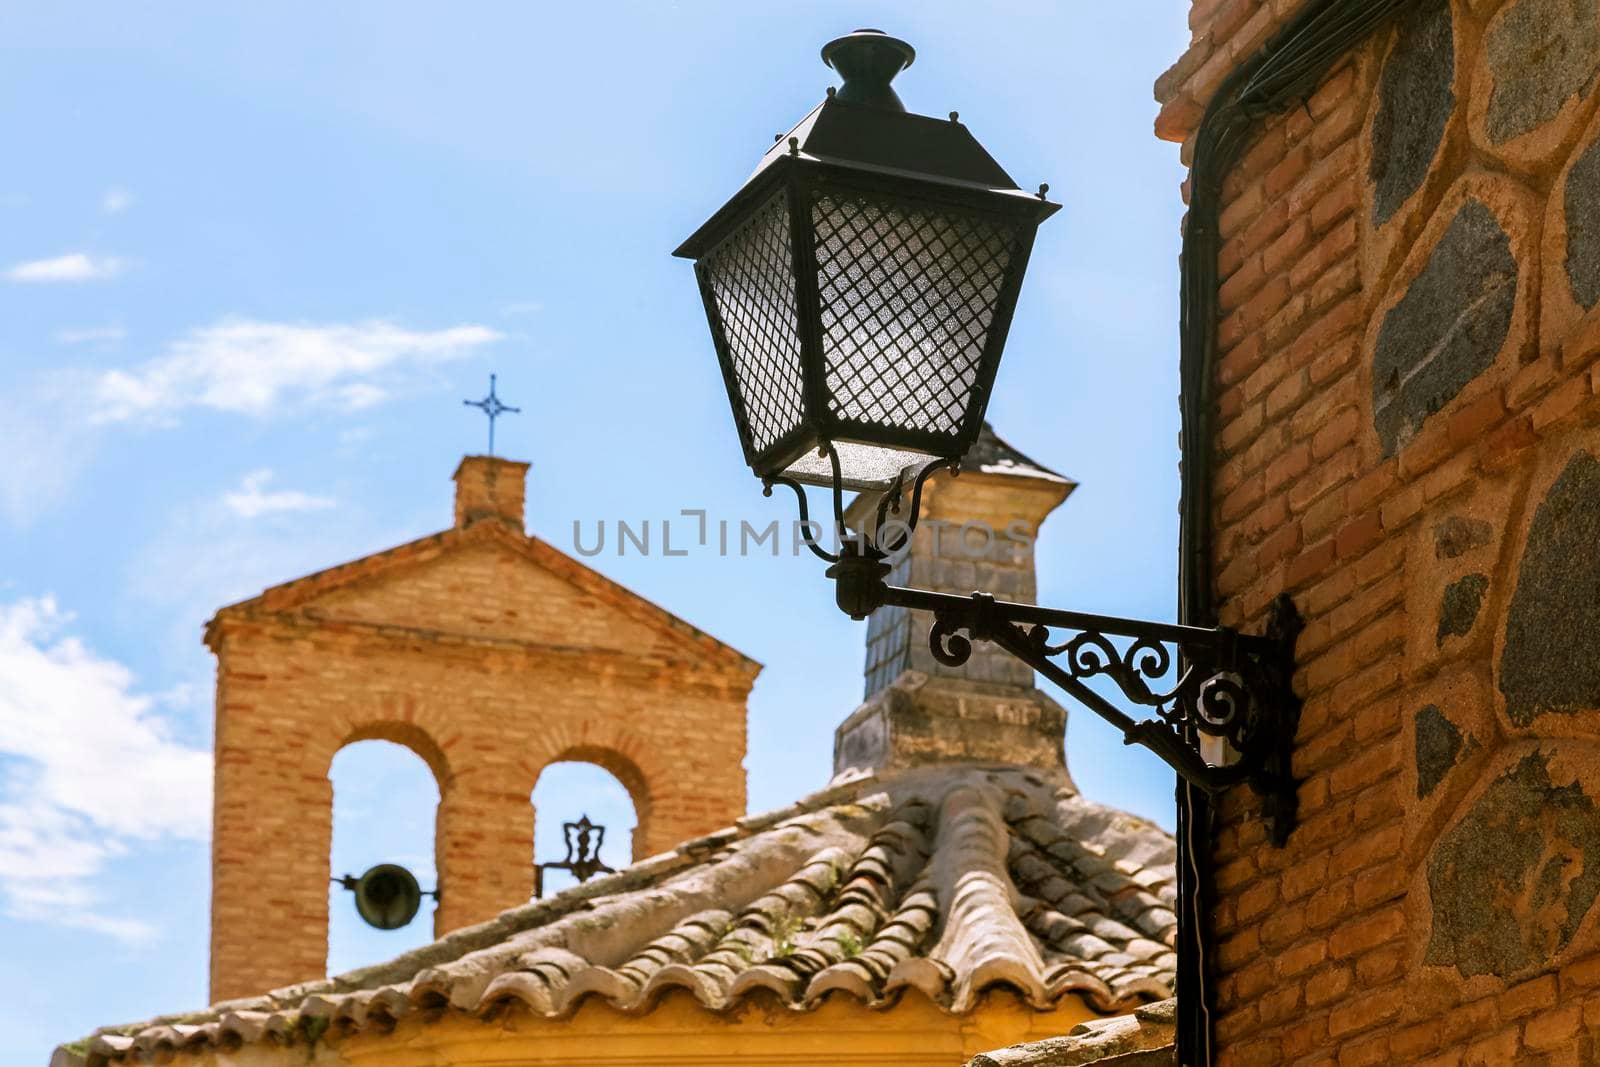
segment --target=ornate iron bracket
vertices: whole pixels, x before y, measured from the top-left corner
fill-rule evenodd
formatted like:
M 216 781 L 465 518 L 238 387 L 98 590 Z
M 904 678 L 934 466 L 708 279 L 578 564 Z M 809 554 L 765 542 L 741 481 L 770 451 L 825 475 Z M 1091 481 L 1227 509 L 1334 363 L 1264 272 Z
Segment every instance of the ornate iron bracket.
M 881 606 L 928 611 L 935 617 L 928 637 L 934 658 L 948 666 L 960 666 L 969 659 L 975 641 L 991 641 L 1030 666 L 1122 732 L 1125 742 L 1150 749 L 1187 781 L 1210 794 L 1244 782 L 1262 796 L 1273 844 L 1284 845 L 1297 820 L 1297 796 L 1289 759 L 1301 704 L 1291 688 L 1294 645 L 1303 623 L 1286 593 L 1274 599 L 1265 635 L 1248 635 L 1226 627 L 1206 628 L 1072 612 L 998 600 L 982 592 L 964 596 L 887 585 L 890 569 L 876 549 L 844 554 L 826 573 L 835 579 L 838 605 L 854 618 L 863 618 Z M 1134 718 L 1089 684 L 1095 678 L 1109 679 L 1127 701 L 1155 712 L 1152 718 Z M 1217 739 L 1216 762 L 1203 756 L 1202 740 Z

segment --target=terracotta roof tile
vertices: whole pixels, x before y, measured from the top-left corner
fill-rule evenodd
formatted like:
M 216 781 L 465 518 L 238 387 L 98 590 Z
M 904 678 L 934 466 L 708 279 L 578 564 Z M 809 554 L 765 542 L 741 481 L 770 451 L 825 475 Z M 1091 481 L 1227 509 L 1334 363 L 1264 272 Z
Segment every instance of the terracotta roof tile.
M 829 995 L 844 995 L 882 1009 L 913 988 L 949 1012 L 965 1013 L 990 986 L 1009 986 L 1042 1011 L 1075 994 L 1103 1012 L 1123 1010 L 1172 993 L 1175 879 L 1172 838 L 1142 820 L 1087 802 L 1064 781 L 1019 768 L 962 765 L 847 781 L 782 811 L 740 820 L 740 825 L 463 931 L 383 965 L 182 1016 L 98 1032 L 87 1045 L 89 1065 L 213 1046 L 230 1049 L 271 1039 L 290 1044 L 325 1026 L 337 1034 L 386 1028 L 417 1010 L 487 1016 L 511 1004 L 557 1019 L 596 997 L 627 1013 L 647 1013 L 668 989 L 686 989 L 710 1012 L 725 1012 L 759 989 L 797 1010 L 809 1010 Z

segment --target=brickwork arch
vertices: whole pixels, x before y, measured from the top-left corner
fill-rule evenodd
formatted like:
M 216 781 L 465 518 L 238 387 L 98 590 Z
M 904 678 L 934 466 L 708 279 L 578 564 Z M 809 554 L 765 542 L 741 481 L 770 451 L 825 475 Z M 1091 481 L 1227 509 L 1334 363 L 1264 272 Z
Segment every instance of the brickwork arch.
M 328 757 L 328 764 L 331 770 L 332 761 L 344 748 L 361 741 L 380 740 L 400 745 L 422 760 L 432 773 L 442 801 L 452 777 L 448 758 L 443 748 L 427 727 L 413 721 L 374 719 L 349 728 Z
M 578 762 L 597 766 L 611 774 L 625 789 L 633 805 L 636 818 L 631 857 L 636 861 L 671 847 L 683 838 L 669 828 L 665 837 L 653 818 L 658 797 L 673 793 L 667 766 L 643 739 L 621 724 L 592 718 L 564 724 L 548 731 L 541 739 L 543 745 L 524 762 L 529 775 L 531 793 L 546 768 L 555 763 Z

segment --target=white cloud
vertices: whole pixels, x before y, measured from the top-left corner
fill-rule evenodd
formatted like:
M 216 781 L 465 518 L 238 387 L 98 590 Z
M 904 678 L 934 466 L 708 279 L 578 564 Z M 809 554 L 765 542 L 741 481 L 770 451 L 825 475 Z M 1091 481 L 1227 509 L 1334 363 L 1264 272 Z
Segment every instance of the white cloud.
M 184 409 L 195 407 L 266 418 L 289 406 L 325 406 L 347 411 L 368 408 L 388 397 L 392 381 L 409 369 L 463 357 L 502 336 L 496 330 L 475 324 L 432 331 L 412 331 L 382 320 L 347 324 L 294 324 L 235 319 L 192 330 L 163 354 L 139 366 L 101 374 L 94 387 L 94 422 L 117 422 L 136 418 L 169 419 Z
M 239 489 L 224 494 L 223 501 L 232 512 L 241 518 L 252 519 L 265 514 L 327 509 L 336 505 L 332 498 L 317 496 L 294 490 L 267 491 L 265 487 L 274 475 L 270 469 L 259 469 L 246 475 Z
M 111 346 L 121 342 L 126 336 L 126 330 L 117 324 L 110 326 L 60 330 L 56 332 L 55 339 L 61 344 L 88 344 Z
M 91 929 L 125 941 L 149 939 L 155 930 L 139 920 L 101 914 L 93 883 L 107 862 L 125 853 L 132 842 L 172 838 L 203 841 L 209 830 L 211 759 L 208 752 L 176 741 L 152 697 L 138 693 L 133 673 L 117 662 L 98 655 L 65 631 L 72 619 L 50 597 L 0 602 L 0 757 L 8 768 L 0 795 L 0 900 L 11 917 Z
M 122 272 L 123 262 L 115 257 L 98 257 L 83 253 L 71 253 L 54 258 L 22 262 L 14 265 L 5 273 L 8 280 L 21 283 L 72 283 L 110 279 Z
M 120 187 L 112 187 L 106 191 L 102 198 L 101 205 L 102 212 L 108 215 L 118 214 L 127 209 L 134 201 L 133 194 L 127 190 Z

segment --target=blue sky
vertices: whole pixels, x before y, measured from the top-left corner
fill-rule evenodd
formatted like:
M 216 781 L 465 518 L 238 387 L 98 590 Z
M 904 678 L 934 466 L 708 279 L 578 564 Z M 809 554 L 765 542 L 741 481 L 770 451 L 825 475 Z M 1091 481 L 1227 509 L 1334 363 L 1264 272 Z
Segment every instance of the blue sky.
M 483 421 L 459 402 L 482 394 L 491 370 L 520 414 L 501 422 L 500 452 L 530 460 L 529 529 L 571 552 L 573 522 L 662 520 L 690 507 L 733 520 L 789 519 L 788 502 L 763 499 L 741 461 L 689 267 L 667 253 L 743 180 L 773 136 L 805 114 L 832 81 L 816 52 L 829 37 L 869 24 L 910 39 L 920 56 L 896 86 L 912 111 L 956 111 L 1024 188 L 1045 180 L 1065 209 L 1042 229 L 990 411 L 1012 443 L 1083 484 L 1044 528 L 1038 555 L 1045 603 L 1170 619 L 1175 598 L 1178 152 L 1151 137 L 1151 82 L 1188 43 L 1183 4 L 917 4 L 534 4 L 13 5 L 3 16 L 0 111 L 9 164 L 0 171 L 0 946 L 0 1026 L 16 1063 L 43 1063 L 50 1047 L 93 1026 L 201 1004 L 205 995 L 212 664 L 199 633 L 214 608 L 274 583 L 447 526 L 454 464 L 482 446 Z M 840 615 L 812 558 L 607 555 L 591 564 L 767 664 L 750 703 L 750 806 L 776 807 L 827 780 L 833 726 L 859 702 L 863 628 Z M 373 741 L 338 758 L 335 874 L 398 858 L 431 886 L 432 782 L 415 757 Z M 1170 775 L 1082 711 L 1069 722 L 1069 761 L 1084 792 L 1170 824 Z M 554 822 L 584 809 L 616 826 L 610 860 L 626 856 L 627 805 L 597 773 L 559 766 L 540 782 L 540 859 L 559 857 Z M 423 940 L 425 922 L 389 936 L 365 931 L 335 899 L 332 965 L 347 968 Z

